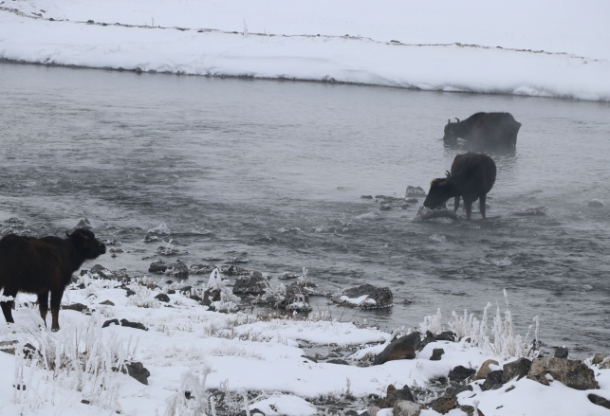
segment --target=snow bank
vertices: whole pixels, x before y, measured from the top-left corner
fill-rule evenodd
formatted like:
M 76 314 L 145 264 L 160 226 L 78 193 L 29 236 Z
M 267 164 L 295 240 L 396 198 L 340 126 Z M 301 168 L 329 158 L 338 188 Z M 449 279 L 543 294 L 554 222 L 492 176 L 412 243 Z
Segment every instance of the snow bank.
M 0 324 L 0 341 L 18 341 L 16 355 L 0 352 L 0 371 L 7 376 L 0 379 L 0 414 L 55 414 L 84 416 L 106 414 L 110 411 L 128 415 L 144 414 L 161 415 L 213 414 L 209 409 L 212 388 L 224 394 L 225 402 L 237 415 L 246 404 L 252 409 L 258 408 L 267 414 L 298 415 L 322 414 L 311 402 L 323 398 L 335 397 L 339 401 L 353 403 L 373 393 L 383 397 L 389 384 L 423 389 L 430 380 L 445 378 L 454 367 L 460 365 L 476 369 L 487 359 L 495 359 L 502 365 L 514 359 L 505 355 L 505 350 L 496 355 L 487 340 L 479 337 L 483 322 L 478 326 L 472 318 L 456 322 L 464 331 L 468 323 L 479 328 L 461 342 L 438 341 L 429 344 L 412 360 L 398 360 L 375 366 L 358 366 L 370 354 L 377 354 L 391 341 L 391 335 L 374 328 L 326 319 L 273 319 L 267 315 L 225 314 L 213 312 L 177 291 L 169 294 L 169 303 L 159 302 L 153 297 L 169 288 L 146 287 L 146 280 L 124 284 L 114 280 L 97 280 L 85 276 L 67 291 L 63 303 L 80 303 L 86 306 L 92 315 L 65 309 L 60 313 L 62 331 L 54 333 L 42 327 L 33 295 L 19 294 L 14 325 Z M 548 387 L 527 379 L 508 382 L 516 388 L 483 391 L 475 384 L 474 390 L 458 395 L 460 404 L 476 404 L 486 414 L 508 415 L 519 414 L 528 415 L 551 414 L 559 416 L 576 414 L 605 415 L 608 409 L 592 404 L 587 398 L 588 391 L 572 390 L 555 381 Z M 142 363 L 150 372 L 147 386 L 124 374 L 109 369 L 119 366 L 122 359 Z M 339 350 L 351 365 L 316 362 L 304 356 L 314 354 L 303 348 L 312 348 L 326 354 Z M 610 398 L 610 370 L 595 369 L 600 388 L 593 393 Z M 45 357 L 40 365 L 34 365 L 20 352 L 29 342 Z M 111 319 L 125 319 L 143 324 L 147 330 L 115 325 L 102 328 L 102 323 Z M 439 312 L 423 321 L 421 329 L 442 328 Z M 148 304 L 143 308 L 128 300 L 135 296 L 148 297 Z M 440 361 L 430 361 L 433 348 L 444 348 L 444 353 Z M 421 415 L 437 415 L 433 410 L 427 409 Z M 73 364 L 80 360 L 88 364 L 84 368 Z M 509 326 L 510 314 L 506 313 L 505 326 Z M 126 287 L 137 293 L 128 297 Z M 458 409 L 450 414 L 463 414 Z
M 11 2 L 0 7 L 0 57 L 9 60 L 36 63 L 202 75 L 307 80 L 368 84 L 429 90 L 509 94 L 610 101 L 610 82 L 606 79 L 610 69 L 610 29 L 602 17 L 610 11 L 610 5 L 604 1 L 572 2 L 558 7 L 549 1 L 534 5 L 522 1 L 514 2 L 505 11 L 481 1 L 470 2 L 466 5 L 446 0 L 428 4 L 385 2 L 355 3 L 342 0 L 328 4 L 320 2 L 251 2 L 235 0 L 213 5 L 192 0 L 180 2 L 139 0 L 99 2 L 83 0 L 60 0 L 51 4 L 38 0 Z

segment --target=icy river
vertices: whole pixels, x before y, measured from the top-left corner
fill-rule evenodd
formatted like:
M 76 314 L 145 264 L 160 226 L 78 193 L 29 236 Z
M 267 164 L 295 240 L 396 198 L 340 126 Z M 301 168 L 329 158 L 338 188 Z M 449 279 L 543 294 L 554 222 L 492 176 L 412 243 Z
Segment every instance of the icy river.
M 163 238 L 182 253 L 176 257 L 189 265 L 213 258 L 245 260 L 238 266 L 275 275 L 285 271 L 299 273 L 306 266 L 312 279 L 325 291 L 367 283 L 389 287 L 394 293 L 395 307 L 377 312 L 346 312 L 342 319 L 366 319 L 384 328 L 413 327 L 441 307 L 445 323 L 453 311 L 480 314 L 487 302 L 504 304 L 503 289 L 507 289 L 514 321 L 523 336 L 536 314 L 540 321 L 540 339 L 548 346 L 566 345 L 574 356 L 610 351 L 610 104 L 545 98 L 426 92 L 377 87 L 143 74 L 0 63 L 0 227 L 32 235 L 60 234 L 87 217 L 102 240 L 116 240 L 124 253 L 103 256 L 95 261 L 113 270 L 124 268 L 133 276 L 145 275 L 160 243 L 144 243 L 146 231 L 165 223 L 172 234 Z M 472 221 L 413 221 L 419 204 L 382 211 L 377 200 L 360 198 L 364 195 L 404 196 L 407 185 L 428 188 L 431 178 L 443 176 L 459 149 L 443 147 L 442 132 L 448 118 L 465 118 L 477 111 L 509 111 L 522 125 L 514 155 L 494 155 L 499 175 L 489 197 L 488 221 L 475 212 Z M 534 207 L 547 207 L 547 216 L 516 216 L 511 213 Z M 594 197 L 606 202 L 602 209 L 587 206 Z M 326 300 L 317 299 L 316 307 L 327 308 Z

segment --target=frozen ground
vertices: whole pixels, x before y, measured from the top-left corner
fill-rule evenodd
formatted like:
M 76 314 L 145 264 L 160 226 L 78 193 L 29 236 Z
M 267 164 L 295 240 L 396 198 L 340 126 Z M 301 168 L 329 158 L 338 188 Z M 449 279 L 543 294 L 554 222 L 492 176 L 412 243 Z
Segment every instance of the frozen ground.
M 108 1 L 60 0 L 54 1 L 0 1 L 0 58 L 24 62 L 177 73 L 350 82 L 449 91 L 467 91 L 610 100 L 610 29 L 606 22 L 610 6 L 604 1 L 576 2 L 513 2 L 505 10 L 490 2 L 334 2 L 228 1 L 214 4 L 195 1 Z M 21 295 L 15 325 L 6 326 L 0 317 L 0 341 L 18 341 L 17 356 L 0 352 L 0 415 L 106 415 L 117 411 L 125 415 L 209 414 L 211 392 L 231 393 L 224 405 L 241 412 L 244 402 L 240 392 L 250 392 L 248 403 L 268 414 L 307 415 L 316 411 L 311 402 L 331 396 L 363 405 L 366 394 L 382 395 L 389 384 L 423 387 L 432 378 L 443 377 L 457 364 L 476 368 L 487 358 L 495 358 L 502 364 L 515 358 L 489 344 L 444 343 L 445 354 L 440 362 L 429 361 L 432 343 L 413 360 L 400 360 L 373 367 L 355 366 L 366 352 L 377 353 L 383 346 L 370 344 L 388 341 L 390 334 L 366 326 L 333 320 L 323 314 L 304 321 L 211 312 L 179 293 L 170 295 L 169 306 L 153 299 L 159 290 L 131 283 L 136 295 L 127 298 L 116 282 L 91 280 L 84 289 L 69 290 L 63 304 L 79 302 L 95 310 L 91 316 L 65 309 L 60 315 L 62 330 L 57 333 L 41 330 L 32 297 Z M 460 395 L 460 404 L 477 404 L 485 415 L 605 415 L 608 411 L 587 401 L 588 391 L 573 390 L 555 381 L 548 387 L 522 378 L 509 393 L 504 389 Z M 347 366 L 313 362 L 301 357 L 313 348 L 324 355 L 336 349 L 361 348 Z M 111 368 L 122 358 L 141 362 L 151 373 L 147 387 Z M 610 399 L 610 370 L 595 370 L 601 388 L 594 393 Z M 104 321 L 115 318 L 141 322 L 149 331 L 117 326 L 101 327 Z M 43 354 L 38 363 L 25 359 L 20 352 L 28 341 Z M 434 415 L 435 411 L 425 410 L 422 415 Z M 186 390 L 195 398 L 186 401 Z M 449 414 L 464 415 L 458 409 Z
M 605 21 L 610 5 L 602 0 L 562 2 L 561 7 L 551 0 L 533 3 L 520 0 L 502 8 L 484 1 L 457 2 L 446 0 L 434 2 L 358 2 L 340 1 L 256 2 L 241 0 L 221 2 L 143 0 L 97 2 L 84 0 L 59 0 L 50 4 L 41 0 L 17 0 L 0 3 L 0 58 L 24 62 L 205 75 L 346 82 L 448 91 L 464 91 L 561 97 L 610 101 L 610 83 L 607 76 L 610 71 L 610 29 Z
M 389 383 L 401 388 L 406 384 L 412 389 L 426 389 L 430 380 L 445 377 L 457 364 L 476 369 L 487 359 L 495 358 L 501 365 L 514 359 L 519 337 L 497 336 L 492 343 L 484 341 L 484 333 L 475 331 L 469 336 L 473 343 L 440 341 L 429 344 L 412 360 L 398 360 L 375 366 L 357 366 L 366 362 L 367 355 L 380 353 L 392 336 L 362 323 L 341 322 L 322 313 L 313 314 L 307 319 L 276 319 L 266 314 L 223 314 L 209 311 L 179 291 L 170 295 L 168 304 L 157 300 L 155 296 L 179 285 L 159 288 L 144 280 L 124 285 L 116 280 L 99 280 L 84 276 L 64 295 L 64 305 L 82 303 L 92 314 L 63 309 L 60 314 L 61 331 L 55 333 L 37 327 L 40 323 L 33 296 L 20 295 L 13 326 L 0 326 L 0 341 L 18 341 L 16 356 L 0 351 L 0 371 L 5 375 L 0 382 L 0 415 L 58 414 L 63 415 L 105 415 L 115 412 L 127 415 L 210 415 L 212 399 L 220 415 L 222 409 L 236 415 L 244 409 L 244 395 L 250 408 L 262 410 L 267 415 L 281 414 L 285 415 L 342 414 L 325 411 L 319 404 L 330 401 L 345 403 L 359 414 L 366 410 L 368 394 L 384 397 Z M 555 381 L 547 387 L 526 378 L 507 383 L 516 386 L 507 392 L 505 388 L 484 392 L 478 387 L 458 395 L 459 403 L 475 405 L 486 415 L 605 415 L 608 410 L 589 402 L 586 395 L 592 392 L 610 398 L 610 371 L 593 368 L 601 389 L 592 391 L 577 391 Z M 148 386 L 111 369 L 124 360 L 140 362 L 150 371 Z M 302 356 L 341 354 L 351 365 L 315 362 Z M 125 319 L 143 324 L 147 330 L 114 325 L 102 328 L 102 322 L 112 319 Z M 438 314 L 426 318 L 420 329 L 440 330 L 442 319 Z M 34 361 L 20 353 L 27 342 L 35 347 Z M 432 349 L 441 347 L 446 351 L 440 361 L 430 361 Z M 421 412 L 422 416 L 439 414 L 429 408 Z M 454 416 L 467 414 L 455 408 L 450 414 Z M 425 397 L 428 401 L 438 394 L 431 390 Z M 127 297 L 127 287 L 135 292 Z

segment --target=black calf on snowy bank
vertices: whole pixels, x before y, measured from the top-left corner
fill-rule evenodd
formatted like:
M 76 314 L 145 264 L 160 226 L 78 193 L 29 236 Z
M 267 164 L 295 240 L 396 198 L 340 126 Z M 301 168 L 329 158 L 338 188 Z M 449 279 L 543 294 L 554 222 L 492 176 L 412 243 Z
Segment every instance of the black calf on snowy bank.
M 455 143 L 459 137 L 481 147 L 516 148 L 517 135 L 521 126 L 510 113 L 488 113 L 480 112 L 471 116 L 467 119 L 461 122 L 456 118 L 457 122 L 453 123 L 449 120 L 444 129 L 444 135 L 443 140 L 447 143 Z
M 76 229 L 70 234 L 66 233 L 67 238 L 62 238 L 51 236 L 40 238 L 7 235 L 0 240 L 0 288 L 3 288 L 3 296 L 14 298 L 18 292 L 34 293 L 38 295 L 38 299 L 40 314 L 45 324 L 48 307 L 49 291 L 51 296 L 52 330 L 59 331 L 58 317 L 60 304 L 65 288 L 69 283 L 73 272 L 79 269 L 85 260 L 94 259 L 106 252 L 106 246 L 96 239 L 94 233 L 85 229 Z M 0 304 L 7 323 L 14 323 L 11 311 L 14 300 L 3 300 Z
M 486 194 L 491 190 L 496 178 L 496 166 L 494 161 L 488 156 L 484 154 L 470 152 L 468 153 L 456 156 L 451 167 L 451 173 L 447 172 L 447 178 L 437 178 L 432 180 L 430 190 L 423 204 L 427 208 L 434 209 L 444 204 L 451 198 L 455 197 L 454 210 L 456 212 L 459 206 L 460 197 L 463 198 L 468 220 L 470 220 L 472 203 L 479 199 L 480 203 L 480 212 L 485 219 L 485 212 Z

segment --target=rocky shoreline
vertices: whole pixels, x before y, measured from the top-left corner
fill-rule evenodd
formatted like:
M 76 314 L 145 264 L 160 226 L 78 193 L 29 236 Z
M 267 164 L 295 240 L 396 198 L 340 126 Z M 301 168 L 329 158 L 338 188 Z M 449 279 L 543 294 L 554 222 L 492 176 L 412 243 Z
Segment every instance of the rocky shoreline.
M 598 354 L 585 360 L 570 360 L 566 348 L 557 348 L 551 356 L 535 339 L 528 347 L 524 355 L 500 365 L 499 360 L 489 359 L 477 367 L 468 362 L 453 366 L 447 374 L 429 379 L 425 385 L 395 387 L 389 384 L 384 395 L 373 392 L 356 398 L 349 390 L 349 384 L 344 392 L 327 397 L 305 398 L 317 409 L 315 414 L 362 416 L 416 416 L 422 414 L 447 414 L 486 415 L 478 406 L 463 403 L 465 397 L 473 399 L 487 391 L 501 390 L 504 394 L 510 393 L 521 379 L 528 379 L 545 386 L 560 383 L 571 389 L 586 391 L 588 400 L 597 406 L 610 409 L 609 395 L 594 393 L 600 388 L 595 376 L 603 370 L 610 370 L 610 357 Z M 371 305 L 379 307 L 391 307 L 392 295 L 388 288 L 378 288 L 368 284 L 344 290 L 334 295 L 316 293 L 316 286 L 308 280 L 306 268 L 301 275 L 282 275 L 282 280 L 295 280 L 289 285 L 272 288 L 268 277 L 259 272 L 247 272 L 237 268 L 213 269 L 207 283 L 201 280 L 197 286 L 184 286 L 180 283 L 169 280 L 159 284 L 150 279 L 132 279 L 124 272 L 113 272 L 98 264 L 87 270 L 82 270 L 80 278 L 75 276 L 69 290 L 86 290 L 98 282 L 108 281 L 104 287 L 124 290 L 127 298 L 135 296 L 139 285 L 151 290 L 152 302 L 171 308 L 170 296 L 179 296 L 194 301 L 209 311 L 234 313 L 248 305 L 267 306 L 269 314 L 289 319 L 293 313 L 310 313 L 307 302 L 308 295 L 326 296 L 341 306 L 368 309 Z M 416 331 L 404 335 L 394 334 L 383 344 L 336 346 L 328 345 L 326 354 L 318 352 L 325 346 L 309 343 L 298 344 L 304 352 L 302 358 L 307 362 L 366 368 L 400 360 L 415 360 L 443 361 L 446 349 L 475 342 L 450 331 L 437 333 Z M 246 411 L 237 404 L 243 393 L 211 389 L 205 393 L 207 399 L 213 398 L 217 415 L 246 415 Z M 147 379 L 150 373 L 140 362 L 130 362 L 122 371 L 144 384 L 148 384 Z M 144 331 L 150 330 L 144 324 L 116 318 L 105 321 L 102 327 L 121 326 Z M 90 315 L 97 311 L 85 305 L 78 303 L 61 307 Z M 3 341 L 0 347 L 4 352 L 14 353 L 16 341 Z M 251 400 L 265 393 L 248 390 L 247 395 Z M 262 409 L 252 408 L 250 414 L 267 415 Z M 187 400 L 195 400 L 195 392 L 186 392 Z M 238 275 L 233 285 L 229 284 L 228 275 Z M 105 300 L 98 305 L 114 306 L 113 301 Z M 153 307 L 148 302 L 137 305 L 143 308 Z M 30 346 L 32 356 L 36 355 L 37 347 Z
M 504 400 L 516 395 L 515 391 L 533 391 L 539 386 L 551 388 L 561 385 L 567 389 L 586 393 L 580 398 L 596 408 L 610 410 L 610 356 L 599 354 L 583 360 L 570 359 L 566 348 L 549 348 L 537 339 L 527 343 L 512 334 L 512 322 L 500 322 L 499 314 L 494 320 L 495 343 L 505 342 L 497 337 L 508 337 L 514 348 L 509 351 L 497 345 L 490 349 L 491 342 L 471 318 L 455 318 L 454 325 L 461 330 L 453 331 L 440 324 L 440 315 L 427 317 L 417 330 L 397 330 L 374 341 L 350 342 L 328 339 L 315 341 L 293 338 L 300 352 L 300 364 L 338 368 L 373 369 L 413 362 L 422 376 L 414 383 L 408 378 L 389 379 L 379 392 L 380 379 L 372 376 L 376 388 L 361 388 L 356 392 L 350 387 L 360 381 L 347 377 L 345 387 L 330 394 L 297 395 L 290 389 L 280 389 L 274 393 L 250 387 L 243 390 L 212 386 L 198 392 L 186 389 L 174 405 L 186 409 L 205 399 L 209 410 L 212 402 L 217 415 L 246 415 L 245 403 L 252 403 L 248 408 L 250 415 L 301 414 L 369 416 L 491 415 L 487 397 L 494 393 L 495 410 L 510 409 Z M 170 331 L 147 315 L 164 311 L 169 316 L 184 310 L 226 317 L 236 322 L 245 319 L 246 324 L 276 321 L 279 326 L 289 324 L 306 325 L 297 331 L 307 331 L 307 323 L 319 321 L 339 325 L 332 317 L 315 310 L 310 303 L 311 297 L 319 297 L 338 308 L 368 311 L 391 308 L 395 299 L 390 288 L 365 284 L 331 292 L 320 290 L 304 267 L 300 273 L 289 271 L 273 274 L 245 268 L 248 260 L 242 252 L 230 258 L 203 258 L 205 263 L 187 264 L 178 259 L 182 253 L 171 241 L 156 249 L 156 259 L 149 266 L 148 272 L 164 278 L 131 277 L 126 270 L 113 270 L 98 263 L 74 276 L 61 308 L 93 321 L 92 325 L 102 331 L 129 331 L 137 337 Z M 0 351 L 11 354 L 31 368 L 47 368 L 43 335 L 33 338 L 24 333 L 10 330 L 0 331 Z M 121 363 L 114 363 L 112 368 L 146 386 L 150 377 L 158 377 L 159 369 L 154 367 L 155 360 L 134 356 Z M 305 413 L 278 412 L 267 406 L 265 400 L 276 400 L 277 394 L 299 399 L 310 407 Z M 148 232 L 146 239 L 158 242 L 155 235 L 165 235 L 165 226 Z M 348 331 L 375 329 L 365 321 L 349 323 L 355 328 Z M 17 305 L 23 310 L 37 308 L 33 300 L 21 300 Z M 118 256 L 123 253 L 116 241 L 107 241 L 113 255 Z M 252 335 L 235 335 L 240 324 L 221 337 L 225 339 Z M 13 383 L 14 388 L 25 390 L 29 384 L 17 378 Z M 95 406 L 97 401 L 85 396 L 80 404 Z M 206 330 L 204 338 L 217 336 L 217 330 Z M 88 221 L 83 220 L 77 226 L 89 228 Z M 468 352 L 480 350 L 480 359 Z M 497 334 L 509 326 L 510 334 Z M 162 260 L 177 256 L 174 262 Z M 19 221 L 8 222 L 19 228 Z M 183 326 L 188 328 L 194 324 L 188 321 Z M 287 342 L 278 336 L 278 343 Z

